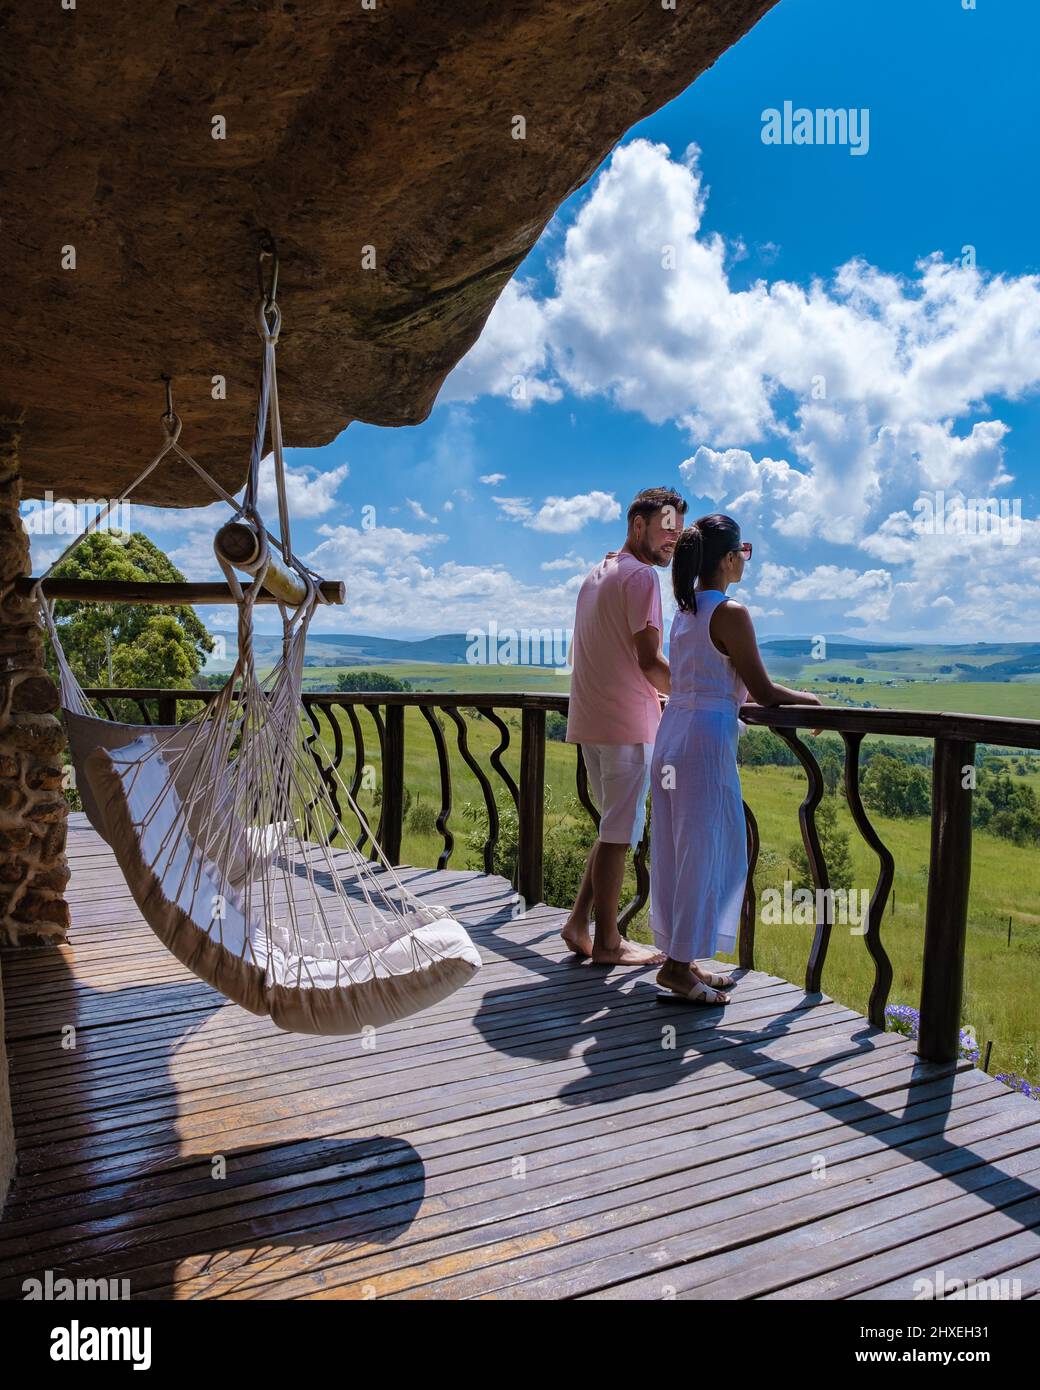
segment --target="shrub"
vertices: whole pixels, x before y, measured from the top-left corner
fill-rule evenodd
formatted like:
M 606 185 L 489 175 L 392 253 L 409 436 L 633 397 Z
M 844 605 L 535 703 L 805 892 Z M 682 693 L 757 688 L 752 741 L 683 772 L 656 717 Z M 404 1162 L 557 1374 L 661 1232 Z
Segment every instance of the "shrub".
M 577 895 L 590 849 L 596 838 L 596 828 L 577 797 L 570 798 L 562 811 L 555 811 L 547 790 L 543 858 L 544 901 L 553 906 L 570 906 Z M 492 871 L 515 883 L 518 858 L 518 815 L 511 798 L 504 792 L 496 801 L 499 817 L 499 837 L 494 851 Z M 468 853 L 467 868 L 483 869 L 483 848 L 489 832 L 488 814 L 484 804 L 467 802 L 463 807 L 463 817 L 470 827 L 464 838 Z
M 437 833 L 437 813 L 433 806 L 421 800 L 417 800 L 411 808 L 407 818 L 407 823 L 409 831 L 417 835 L 431 835 Z
M 910 765 L 887 755 L 872 757 L 862 778 L 862 797 L 865 805 L 883 815 L 893 818 L 911 818 L 928 814 L 930 809 L 930 788 L 927 774 L 922 767 Z
M 555 711 L 551 711 L 547 714 L 546 723 L 546 735 L 548 739 L 562 742 L 566 740 L 567 720 L 565 716 Z
M 831 888 L 847 890 L 853 886 L 853 874 L 849 834 L 838 826 L 837 805 L 833 799 L 827 798 L 818 806 L 816 814 L 816 826 Z M 813 890 L 814 886 L 807 854 L 803 845 L 799 843 L 790 848 L 789 857 L 794 867 L 796 876 L 794 886 Z

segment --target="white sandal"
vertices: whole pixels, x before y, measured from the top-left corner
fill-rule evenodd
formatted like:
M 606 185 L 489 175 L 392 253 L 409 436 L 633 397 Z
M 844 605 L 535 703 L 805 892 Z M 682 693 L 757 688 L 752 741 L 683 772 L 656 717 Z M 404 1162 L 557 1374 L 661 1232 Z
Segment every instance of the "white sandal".
M 737 982 L 732 976 L 712 973 L 702 980 L 704 984 L 711 987 L 716 990 L 724 990 L 734 987 Z
M 698 979 L 690 991 L 681 991 L 668 986 L 662 986 L 662 994 L 658 997 L 665 1000 L 671 996 L 682 999 L 689 1003 L 708 1006 L 724 1005 L 730 1002 L 728 996 Z

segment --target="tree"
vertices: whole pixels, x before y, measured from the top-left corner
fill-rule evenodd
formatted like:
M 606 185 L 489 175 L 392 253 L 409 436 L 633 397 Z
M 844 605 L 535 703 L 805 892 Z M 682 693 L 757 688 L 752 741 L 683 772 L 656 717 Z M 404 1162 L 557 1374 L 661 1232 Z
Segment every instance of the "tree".
M 830 797 L 823 799 L 816 812 L 816 826 L 831 888 L 849 890 L 853 884 L 853 869 L 850 848 L 850 835 L 839 827 L 837 802 Z M 789 856 L 795 869 L 794 887 L 813 890 L 814 886 L 808 856 L 802 843 L 790 847 Z
M 216 642 L 189 605 L 91 604 L 63 600 L 55 603 L 55 618 L 67 660 L 83 686 L 125 685 L 192 689 L 207 655 L 215 649 Z M 144 534 L 96 531 L 53 571 L 56 578 L 140 582 L 184 582 L 184 576 Z M 117 711 L 118 717 L 135 720 L 140 717 L 135 705 Z M 47 664 L 52 677 L 57 680 L 57 666 L 52 652 L 48 651 Z
M 797 764 L 797 758 L 791 749 L 768 728 L 753 726 L 749 726 L 738 740 L 738 762 L 745 766 L 756 766 L 769 765 L 792 766 Z
M 844 773 L 844 759 L 831 740 L 825 743 L 821 740 L 816 752 L 827 795 L 833 796 L 842 780 Z
M 930 807 L 930 789 L 928 776 L 923 768 L 905 763 L 886 754 L 871 758 L 862 779 L 862 796 L 865 805 L 883 815 L 894 818 L 910 818 L 928 814 Z
M 978 774 L 976 794 L 973 799 L 973 823 L 1001 837 L 1021 845 L 1040 843 L 1040 800 L 1031 786 L 1014 780 L 1004 771 L 995 773 L 983 768 Z
M 596 827 L 576 797 L 568 798 L 562 813 L 555 811 L 551 795 L 547 787 L 545 826 L 543 842 L 543 899 L 548 905 L 567 906 L 572 905 L 581 883 L 589 851 L 596 838 Z M 518 815 L 511 798 L 500 792 L 496 799 L 499 817 L 499 836 L 493 855 L 493 872 L 515 882 L 518 859 Z M 488 816 L 485 804 L 468 802 L 463 806 L 463 816 L 469 826 L 465 836 L 465 844 L 469 853 L 468 868 L 483 869 L 483 846 L 488 835 Z
M 567 718 L 558 712 L 549 711 L 546 718 L 546 735 L 549 740 L 556 741 L 566 741 Z
M 380 671 L 358 670 L 340 673 L 337 678 L 336 691 L 341 692 L 410 692 L 414 688 L 409 681 L 401 679 Z

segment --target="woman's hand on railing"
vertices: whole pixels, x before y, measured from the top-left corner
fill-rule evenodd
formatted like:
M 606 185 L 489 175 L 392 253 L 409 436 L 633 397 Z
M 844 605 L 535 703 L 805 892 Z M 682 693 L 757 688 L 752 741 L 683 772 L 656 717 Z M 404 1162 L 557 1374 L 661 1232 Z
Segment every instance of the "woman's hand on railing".
M 807 691 L 799 691 L 798 694 L 800 698 L 798 703 L 815 706 L 822 706 L 822 701 L 815 693 Z M 814 737 L 818 737 L 823 731 L 819 728 L 815 728 L 810 731 Z

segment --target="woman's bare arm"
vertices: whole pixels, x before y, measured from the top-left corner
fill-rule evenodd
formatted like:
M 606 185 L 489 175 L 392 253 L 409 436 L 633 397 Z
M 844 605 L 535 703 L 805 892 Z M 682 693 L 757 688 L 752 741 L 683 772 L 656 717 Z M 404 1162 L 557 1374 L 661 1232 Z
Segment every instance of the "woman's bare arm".
M 820 705 L 819 697 L 809 692 L 790 689 L 773 681 L 768 674 L 761 657 L 752 620 L 746 608 L 736 603 L 728 602 L 719 604 L 710 618 L 709 633 L 714 644 L 727 655 L 746 686 L 753 700 L 764 707 L 784 704 Z

